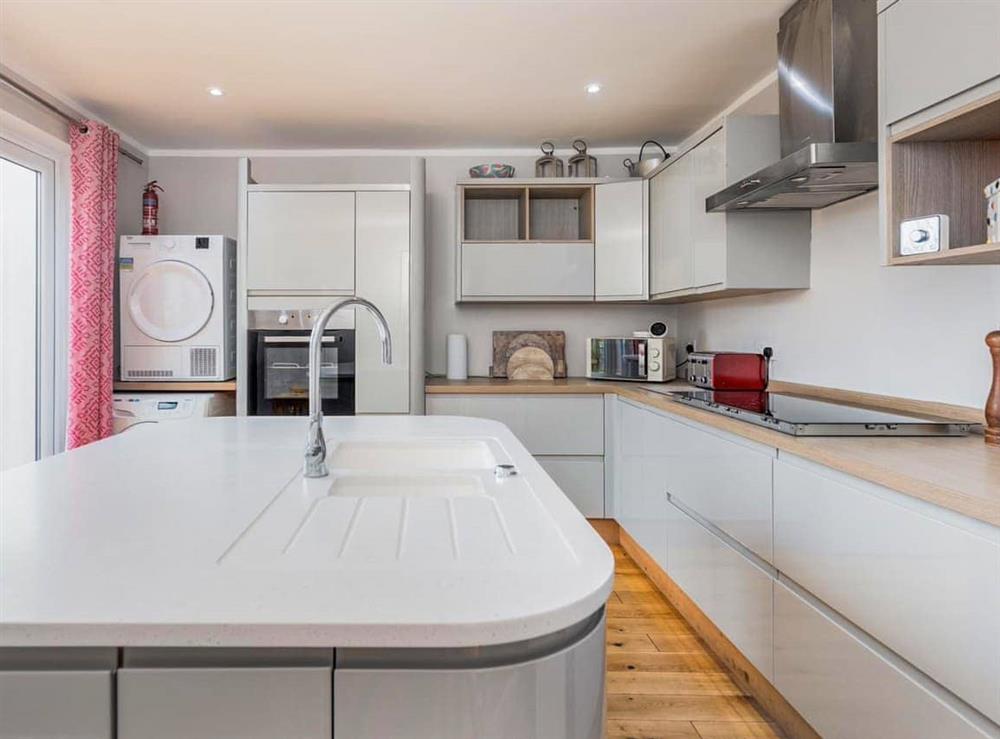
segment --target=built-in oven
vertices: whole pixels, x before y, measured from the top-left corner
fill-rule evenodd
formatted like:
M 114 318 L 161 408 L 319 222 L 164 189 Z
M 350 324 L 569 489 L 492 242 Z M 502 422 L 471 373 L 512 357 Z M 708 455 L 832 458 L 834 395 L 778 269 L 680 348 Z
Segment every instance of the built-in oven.
M 313 316 L 310 311 L 251 311 L 248 323 L 248 415 L 308 415 L 309 345 Z M 353 415 L 355 411 L 355 332 L 351 329 L 329 329 L 323 334 L 320 369 L 320 390 L 323 415 Z

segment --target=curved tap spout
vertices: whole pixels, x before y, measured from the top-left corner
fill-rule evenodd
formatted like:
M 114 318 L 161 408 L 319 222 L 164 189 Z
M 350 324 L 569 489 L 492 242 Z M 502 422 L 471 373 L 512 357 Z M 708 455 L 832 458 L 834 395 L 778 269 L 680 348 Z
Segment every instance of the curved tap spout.
M 389 327 L 381 311 L 373 303 L 361 298 L 348 298 L 331 305 L 324 309 L 317 318 L 311 331 L 309 350 L 309 425 L 303 473 L 305 477 L 314 478 L 327 476 L 329 472 L 325 462 L 326 456 L 326 443 L 322 428 L 323 419 L 319 372 L 321 365 L 322 338 L 326 327 L 333 315 L 343 308 L 354 306 L 365 308 L 373 317 L 381 343 L 383 364 L 391 364 L 392 358 L 391 336 Z

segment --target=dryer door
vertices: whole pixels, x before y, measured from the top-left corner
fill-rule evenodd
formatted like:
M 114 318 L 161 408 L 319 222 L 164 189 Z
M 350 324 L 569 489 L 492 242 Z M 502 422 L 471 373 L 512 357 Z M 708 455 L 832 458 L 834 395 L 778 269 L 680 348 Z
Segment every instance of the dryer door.
M 209 322 L 214 306 L 214 295 L 211 284 L 204 274 L 191 264 L 176 260 L 160 260 L 152 263 L 140 273 L 134 282 L 127 298 L 127 304 L 129 315 L 135 326 L 144 334 L 154 340 L 166 342 L 179 342 L 194 336 Z

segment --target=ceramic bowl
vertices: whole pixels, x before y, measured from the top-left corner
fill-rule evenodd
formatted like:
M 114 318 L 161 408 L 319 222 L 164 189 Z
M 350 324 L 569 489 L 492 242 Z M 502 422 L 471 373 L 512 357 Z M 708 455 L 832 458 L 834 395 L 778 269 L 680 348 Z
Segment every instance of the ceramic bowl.
M 477 178 L 510 178 L 514 176 L 515 169 L 513 165 L 498 163 L 490 163 L 473 166 L 469 171 L 470 177 Z

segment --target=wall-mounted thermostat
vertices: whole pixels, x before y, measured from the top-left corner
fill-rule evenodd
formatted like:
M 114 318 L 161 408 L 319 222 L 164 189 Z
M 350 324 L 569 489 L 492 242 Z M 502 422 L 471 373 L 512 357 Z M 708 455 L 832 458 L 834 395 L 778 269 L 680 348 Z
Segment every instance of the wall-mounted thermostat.
M 900 255 L 907 255 L 931 253 L 947 250 L 949 246 L 948 236 L 949 224 L 948 216 L 943 214 L 938 214 L 919 218 L 902 221 L 900 227 Z

